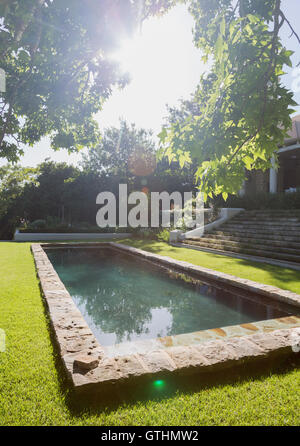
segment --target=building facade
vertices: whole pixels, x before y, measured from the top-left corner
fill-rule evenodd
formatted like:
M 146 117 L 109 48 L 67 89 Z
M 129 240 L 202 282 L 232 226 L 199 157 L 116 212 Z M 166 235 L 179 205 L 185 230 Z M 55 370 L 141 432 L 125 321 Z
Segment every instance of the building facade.
M 247 179 L 242 193 L 251 194 L 262 192 L 268 192 L 272 193 L 283 192 L 291 192 L 300 187 L 300 115 L 296 115 L 292 120 L 292 128 L 287 139 L 284 141 L 284 146 L 278 149 L 279 163 L 279 169 L 272 168 L 268 171 L 256 171 L 248 172 Z

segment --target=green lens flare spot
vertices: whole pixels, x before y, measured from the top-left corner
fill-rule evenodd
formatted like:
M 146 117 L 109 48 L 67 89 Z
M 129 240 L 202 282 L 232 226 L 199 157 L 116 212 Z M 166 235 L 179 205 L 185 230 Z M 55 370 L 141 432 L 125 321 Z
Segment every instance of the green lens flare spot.
M 165 381 L 163 380 L 157 380 L 155 381 L 154 382 L 154 387 L 156 388 L 160 388 L 164 387 L 165 383 Z

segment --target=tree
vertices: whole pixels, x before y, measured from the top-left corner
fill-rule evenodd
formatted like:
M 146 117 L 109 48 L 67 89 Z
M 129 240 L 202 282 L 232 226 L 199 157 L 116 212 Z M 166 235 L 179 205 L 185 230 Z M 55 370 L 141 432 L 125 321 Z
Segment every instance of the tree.
M 6 92 L 0 94 L 0 156 L 15 162 L 22 153 L 21 143 L 31 145 L 39 141 L 42 136 L 50 135 L 52 149 L 66 148 L 71 152 L 86 146 L 95 145 L 99 138 L 98 126 L 92 116 L 100 110 L 104 101 L 111 93 L 113 86 L 123 86 L 128 78 L 120 75 L 117 64 L 108 58 L 110 51 L 117 46 L 120 39 L 128 34 L 143 20 L 151 14 L 158 14 L 163 12 L 172 4 L 171 0 L 3 0 L 0 3 L 0 68 L 4 69 L 6 76 Z
M 119 181 L 123 180 L 126 181 L 136 176 L 146 176 L 152 174 L 155 169 L 155 144 L 152 138 L 152 132 L 145 129 L 139 129 L 133 124 L 129 125 L 126 121 L 120 121 L 120 128 L 112 127 L 106 129 L 103 134 L 100 144 L 96 148 L 91 148 L 87 154 L 83 155 L 82 164 L 83 169 L 94 173 L 100 176 L 113 176 L 118 177 Z
M 282 26 L 285 21 L 300 43 L 299 39 L 281 9 L 281 0 L 239 0 L 235 2 L 228 0 L 190 0 L 189 7 L 195 19 L 194 39 L 196 44 L 203 51 L 203 61 L 211 61 L 211 68 L 208 74 L 202 76 L 199 85 L 190 102 L 185 102 L 177 112 L 172 111 L 169 121 L 160 134 L 161 144 L 161 156 L 166 156 L 171 160 L 178 159 L 181 165 L 192 160 L 197 160 L 196 180 L 205 197 L 222 193 L 224 200 L 231 193 L 236 193 L 241 187 L 245 178 L 245 170 L 264 169 L 271 167 L 271 161 L 291 125 L 290 115 L 293 111 L 290 106 L 295 105 L 292 93 L 280 83 L 284 65 L 292 66 L 290 58 L 292 52 L 283 47 L 279 35 Z
M 0 218 L 4 216 L 7 212 L 13 202 L 21 195 L 26 184 L 30 184 L 36 182 L 37 172 L 38 172 L 36 168 L 28 168 L 17 165 L 6 165 L 1 167 L 0 168 Z
M 0 167 L 0 238 L 11 238 L 16 224 L 20 223 L 20 219 L 24 216 L 23 200 L 22 199 L 25 186 L 36 182 L 38 174 L 38 169 L 34 168 L 27 168 L 17 165 L 11 166 L 10 164 Z
M 26 168 L 16 165 L 8 165 L 0 168 L 0 238 L 8 239 L 12 237 L 16 228 L 22 223 L 30 224 L 39 220 L 38 224 L 58 232 L 69 230 L 70 225 L 81 230 L 96 230 L 96 214 L 100 207 L 96 203 L 96 196 L 103 191 L 111 191 L 116 195 L 118 209 L 119 185 L 121 181 L 128 185 L 128 192 L 136 190 L 142 190 L 147 193 L 151 191 L 161 192 L 166 190 L 171 193 L 175 190 L 182 192 L 191 190 L 193 176 L 189 166 L 181 170 L 178 164 L 174 163 L 170 166 L 166 160 L 159 162 L 155 170 L 145 177 L 136 176 L 128 169 L 126 160 L 122 161 L 104 173 L 102 169 L 93 171 L 92 165 L 87 164 L 87 168 L 82 170 L 64 163 L 57 163 L 47 160 L 34 168 Z M 120 176 L 114 174 L 116 168 Z M 150 152 L 144 151 L 147 156 Z M 135 132 L 141 132 L 135 128 Z M 130 145 L 125 147 L 130 149 Z M 131 153 L 129 149 L 129 159 Z M 29 229 L 34 230 L 33 226 Z M 143 168 L 145 172 L 145 164 Z
M 58 218 L 63 223 L 67 218 L 68 207 L 72 206 L 73 200 L 71 200 L 68 191 L 68 183 L 74 181 L 80 173 L 79 169 L 64 163 L 57 163 L 47 160 L 38 166 L 38 175 L 35 183 L 30 183 L 25 186 L 23 194 L 23 208 L 31 221 L 38 219 L 45 219 L 49 216 Z
M 156 157 L 157 148 L 152 138 L 152 132 L 142 128 L 138 128 L 133 124 L 129 125 L 126 121 L 120 121 L 120 128 L 112 127 L 106 129 L 103 134 L 100 144 L 96 147 L 90 149 L 87 153 L 82 155 L 82 159 L 81 166 L 84 172 L 89 172 L 100 178 L 107 189 L 118 194 L 118 187 L 120 183 L 124 183 L 128 184 L 130 190 L 143 189 L 143 190 L 160 192 L 165 190 L 171 192 L 175 190 L 181 191 L 190 191 L 193 186 L 193 177 L 195 170 L 193 166 L 187 165 L 181 168 L 176 161 L 169 165 L 164 158 L 157 162 Z

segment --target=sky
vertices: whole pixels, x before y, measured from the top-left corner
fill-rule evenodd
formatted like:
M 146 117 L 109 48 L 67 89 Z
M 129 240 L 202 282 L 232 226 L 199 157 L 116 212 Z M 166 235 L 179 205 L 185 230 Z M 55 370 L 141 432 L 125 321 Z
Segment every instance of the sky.
M 177 104 L 180 98 L 187 99 L 197 86 L 200 76 L 207 68 L 201 60 L 201 52 L 194 47 L 192 32 L 193 20 L 185 5 L 178 5 L 164 16 L 152 18 L 144 22 L 142 29 L 130 40 L 124 41 L 116 54 L 110 56 L 119 61 L 123 70 L 130 72 L 131 82 L 122 90 L 114 90 L 111 96 L 106 102 L 102 110 L 95 116 L 101 129 L 111 126 L 118 126 L 119 119 L 123 118 L 130 122 L 134 122 L 138 126 L 153 130 L 155 136 L 159 133 L 167 113 L 166 104 L 173 106 Z M 75 165 L 81 160 L 81 154 L 70 154 L 65 150 L 54 152 L 50 147 L 49 138 L 44 138 L 33 147 L 24 148 L 25 153 L 19 163 L 25 166 L 35 166 L 44 161 L 46 157 L 56 161 L 64 161 Z M 295 38 L 289 38 L 290 32 L 285 24 L 281 31 L 283 44 L 297 53 L 292 57 L 293 63 L 293 68 L 286 67 L 287 74 L 281 79 L 287 87 L 293 90 L 296 102 L 300 104 L 300 69 L 295 68 L 296 63 L 300 61 L 300 47 Z M 282 0 L 282 9 L 300 36 L 300 0 Z M 0 165 L 6 163 L 0 160 Z M 300 112 L 299 106 L 296 111 Z

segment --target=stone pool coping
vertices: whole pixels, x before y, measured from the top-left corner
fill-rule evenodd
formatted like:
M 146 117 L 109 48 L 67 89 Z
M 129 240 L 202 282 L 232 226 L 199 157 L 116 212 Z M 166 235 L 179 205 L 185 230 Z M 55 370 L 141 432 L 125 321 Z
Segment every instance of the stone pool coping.
M 300 316 L 293 316 L 248 324 L 219 328 L 163 338 L 121 344 L 110 348 L 101 346 L 90 329 L 52 265 L 43 247 L 110 247 L 189 274 L 197 275 L 199 279 L 217 282 L 253 292 L 261 296 L 300 307 L 300 295 L 284 290 L 226 274 L 131 247 L 113 242 L 97 243 L 77 243 L 32 244 L 31 246 L 41 287 L 47 306 L 62 360 L 72 384 L 75 390 L 103 390 L 111 384 L 131 384 L 139 380 L 154 380 L 169 374 L 186 375 L 192 373 L 213 372 L 237 365 L 244 364 L 254 360 L 264 359 L 279 355 L 299 353 L 300 337 Z

